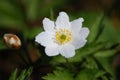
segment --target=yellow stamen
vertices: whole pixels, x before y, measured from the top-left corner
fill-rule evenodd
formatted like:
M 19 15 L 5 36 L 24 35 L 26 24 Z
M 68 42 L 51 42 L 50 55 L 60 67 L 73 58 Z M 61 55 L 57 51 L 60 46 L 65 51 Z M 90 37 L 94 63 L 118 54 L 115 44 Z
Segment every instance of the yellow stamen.
M 67 29 L 61 29 L 61 28 L 56 32 L 55 37 L 55 42 L 60 45 L 62 45 L 71 41 L 72 37 L 72 36 L 71 32 Z

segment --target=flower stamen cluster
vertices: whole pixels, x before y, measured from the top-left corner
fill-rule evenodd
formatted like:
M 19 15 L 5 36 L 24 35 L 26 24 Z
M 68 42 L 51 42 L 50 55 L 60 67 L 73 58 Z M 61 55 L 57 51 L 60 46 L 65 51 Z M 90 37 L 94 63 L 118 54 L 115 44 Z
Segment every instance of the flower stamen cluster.
M 55 40 L 57 44 L 62 45 L 70 42 L 72 38 L 72 34 L 69 30 L 65 29 L 59 29 L 55 34 Z

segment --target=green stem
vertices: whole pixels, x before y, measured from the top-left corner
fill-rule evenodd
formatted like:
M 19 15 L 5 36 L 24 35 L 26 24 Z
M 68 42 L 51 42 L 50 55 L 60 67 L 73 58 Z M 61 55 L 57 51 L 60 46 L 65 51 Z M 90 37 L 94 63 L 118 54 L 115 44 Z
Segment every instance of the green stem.
M 52 7 L 50 10 L 50 19 L 53 20 L 54 20 L 54 15 Z

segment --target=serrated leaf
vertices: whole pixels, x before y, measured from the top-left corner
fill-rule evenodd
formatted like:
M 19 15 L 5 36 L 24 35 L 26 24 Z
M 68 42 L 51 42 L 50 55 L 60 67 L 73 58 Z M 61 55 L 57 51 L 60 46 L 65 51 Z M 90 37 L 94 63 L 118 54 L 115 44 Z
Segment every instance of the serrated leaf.
M 102 80 L 107 80 L 111 77 L 107 78 L 109 77 L 105 76 L 106 72 L 102 70 L 94 69 L 83 69 L 77 74 L 79 75 L 77 75 L 75 80 L 99 80 L 99 78 L 102 78 Z
M 96 72 L 96 70 L 92 69 L 93 70 L 89 69 L 84 69 L 80 71 L 76 77 L 75 80 L 95 80 L 94 77 L 94 76 Z
M 45 80 L 74 80 L 71 73 L 65 70 L 63 71 L 64 70 L 59 71 L 61 70 L 56 71 L 58 70 L 54 71 L 53 73 L 50 73 L 46 76 L 42 78 Z

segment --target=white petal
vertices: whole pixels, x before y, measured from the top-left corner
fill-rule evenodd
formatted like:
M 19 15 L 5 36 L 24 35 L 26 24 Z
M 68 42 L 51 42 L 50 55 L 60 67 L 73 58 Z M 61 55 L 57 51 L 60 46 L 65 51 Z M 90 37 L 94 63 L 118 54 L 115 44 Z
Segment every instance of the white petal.
M 68 15 L 64 12 L 60 12 L 58 17 L 56 21 L 56 28 L 70 28 L 70 24 Z
M 80 19 L 77 19 L 71 22 L 71 27 L 74 32 L 79 32 L 82 26 L 82 22 L 85 20 L 82 18 L 78 18 Z
M 42 32 L 35 37 L 35 41 L 42 45 L 42 46 L 47 47 L 45 46 L 55 45 L 55 44 L 52 39 L 52 34 L 46 32 Z
M 56 46 L 52 46 L 50 47 L 46 47 L 45 49 L 45 53 L 49 56 L 55 56 L 59 54 L 58 49 L 58 47 Z
M 42 32 L 40 33 L 35 37 L 35 41 L 44 46 L 46 46 L 49 38 L 48 34 L 46 32 Z
M 84 39 L 87 38 L 87 37 L 89 33 L 90 32 L 88 28 L 81 28 L 80 33 L 80 35 L 79 36 Z
M 74 44 L 75 49 L 77 49 L 82 48 L 86 43 L 88 41 L 79 37 L 77 37 L 73 39 L 71 43 L 73 46 Z
M 43 26 L 45 31 L 53 31 L 55 26 L 54 23 L 54 22 L 47 18 L 44 18 L 43 22 Z
M 70 45 L 66 45 L 62 46 L 60 50 L 59 50 L 61 55 L 65 57 L 65 58 L 69 58 L 74 56 L 75 54 L 75 47 L 74 46 L 69 44 Z

